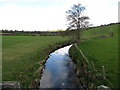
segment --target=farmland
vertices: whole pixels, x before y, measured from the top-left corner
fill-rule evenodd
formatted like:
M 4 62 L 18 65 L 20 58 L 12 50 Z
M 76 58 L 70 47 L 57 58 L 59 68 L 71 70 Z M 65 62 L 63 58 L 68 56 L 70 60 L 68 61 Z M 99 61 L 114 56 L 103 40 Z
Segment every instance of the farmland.
M 3 77 L 3 81 L 17 81 L 21 83 L 23 87 L 28 87 L 34 79 L 39 78 L 40 78 L 40 76 L 39 74 L 35 74 L 36 70 L 41 66 L 37 63 L 40 61 L 45 59 L 49 54 L 49 53 L 51 50 L 56 48 L 59 44 L 56 43 L 61 43 L 66 41 L 70 38 L 58 36 L 39 36 L 3 36 L 2 39 L 3 43 L 2 41 L 2 60 L 3 74 L 2 72 Z M 47 49 L 48 52 L 45 52 L 42 50 Z
M 45 60 L 48 56 L 51 51 L 55 50 L 58 46 L 62 46 L 63 42 L 67 42 L 70 38 L 72 36 L 76 38 L 75 34 L 74 36 L 74 31 L 70 31 L 72 32 L 66 32 L 61 34 L 57 32 L 53 33 L 43 33 L 42 31 L 41 35 L 39 31 L 36 35 L 36 33 L 31 33 L 29 32 L 21 34 L 18 32 L 13 36 L 12 37 L 13 34 L 2 36 L 2 56 L 3 77 L 3 81 L 17 81 L 21 83 L 23 88 L 24 87 L 28 87 L 33 81 L 34 80 L 40 78 L 40 74 L 36 72 L 41 65 L 37 63 L 44 60 Z M 97 86 L 103 84 L 113 88 L 117 88 L 118 86 L 118 25 L 120 24 L 115 24 L 111 25 L 89 28 L 85 30 L 84 29 L 81 39 L 84 41 L 76 44 L 79 49 L 83 52 L 88 59 L 90 63 L 93 61 L 95 65 L 96 70 L 100 73 L 102 74 L 102 66 L 106 67 L 105 68 L 105 75 L 108 81 L 105 80 L 100 78 L 96 78 L 95 80 L 87 81 L 88 82 L 92 83 Z M 77 67 L 80 67 L 81 61 L 83 59 L 81 55 L 75 47 L 75 45 L 73 45 L 70 49 L 70 54 L 72 57 L 72 59 L 77 61 L 77 63 L 75 63 Z M 83 74 L 84 78 L 79 78 L 85 82 L 85 74 L 84 76 Z M 59 36 L 61 35 L 65 35 L 64 34 L 69 36 L 64 37 Z M 88 68 L 90 69 L 93 67 L 91 66 Z M 112 31 L 113 35 L 110 35 Z
M 102 66 L 106 67 L 105 68 L 105 75 L 108 81 L 107 81 L 103 79 L 98 78 L 92 81 L 88 81 L 92 83 L 93 83 L 98 86 L 99 85 L 104 84 L 102 85 L 106 85 L 112 88 L 117 88 L 119 87 L 118 82 L 119 75 L 118 72 L 118 25 L 120 26 L 120 24 L 115 24 L 116 25 L 111 25 L 99 27 L 91 29 L 86 30 L 83 36 L 86 37 L 91 37 L 91 33 L 90 32 L 101 30 L 101 29 L 106 30 L 105 32 L 107 35 L 107 30 L 113 29 L 112 30 L 114 34 L 113 37 L 103 38 L 101 38 L 85 41 L 77 44 L 77 46 L 84 54 L 88 59 L 89 62 L 91 63 L 93 61 L 95 65 L 96 71 L 97 69 L 99 73 L 102 73 Z M 79 67 L 82 59 L 83 59 L 82 57 L 75 47 L 76 46 L 72 46 L 70 50 L 70 53 L 72 57 L 73 58 L 78 61 L 77 66 L 78 67 Z M 91 66 L 90 68 L 92 68 Z

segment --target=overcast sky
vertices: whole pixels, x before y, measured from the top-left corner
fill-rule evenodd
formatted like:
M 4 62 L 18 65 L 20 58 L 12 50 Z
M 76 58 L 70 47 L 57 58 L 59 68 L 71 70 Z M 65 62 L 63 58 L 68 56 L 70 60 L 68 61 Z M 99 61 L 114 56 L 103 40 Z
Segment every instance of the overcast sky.
M 66 15 L 66 11 L 71 8 L 72 5 L 75 4 L 81 3 L 82 5 L 86 7 L 86 9 L 85 14 L 90 17 L 90 24 L 91 22 L 94 26 L 98 25 L 111 23 L 118 22 L 118 1 L 120 0 L 0 0 L 0 29 L 24 30 L 35 31 L 33 30 L 39 31 L 48 30 L 65 29 L 67 28 Z

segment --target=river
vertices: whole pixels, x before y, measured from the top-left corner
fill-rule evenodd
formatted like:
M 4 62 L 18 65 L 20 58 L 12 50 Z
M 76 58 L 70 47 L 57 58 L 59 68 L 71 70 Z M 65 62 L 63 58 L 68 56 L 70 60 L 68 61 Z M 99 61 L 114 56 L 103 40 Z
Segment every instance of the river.
M 81 86 L 78 79 L 75 74 L 75 67 L 70 57 L 69 56 L 69 52 L 68 54 L 69 48 L 73 45 L 68 45 L 70 46 L 67 46 L 63 48 L 59 49 L 55 51 L 50 54 L 48 59 L 47 60 L 45 64 L 45 69 L 44 67 L 43 72 L 40 82 L 40 88 L 81 88 Z

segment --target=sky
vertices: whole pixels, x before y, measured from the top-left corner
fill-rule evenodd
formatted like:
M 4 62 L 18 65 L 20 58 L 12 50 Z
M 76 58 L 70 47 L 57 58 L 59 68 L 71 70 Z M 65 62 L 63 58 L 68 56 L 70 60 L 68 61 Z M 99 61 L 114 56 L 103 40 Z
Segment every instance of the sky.
M 86 7 L 85 15 L 90 17 L 88 18 L 90 18 L 89 22 L 95 26 L 112 23 L 118 22 L 118 3 L 120 0 L 0 0 L 0 31 L 1 29 L 16 30 L 35 31 L 42 31 L 51 30 L 66 29 L 68 23 L 66 19 L 66 11 L 70 9 L 74 5 L 72 4 L 76 4 L 80 3 L 81 5 Z

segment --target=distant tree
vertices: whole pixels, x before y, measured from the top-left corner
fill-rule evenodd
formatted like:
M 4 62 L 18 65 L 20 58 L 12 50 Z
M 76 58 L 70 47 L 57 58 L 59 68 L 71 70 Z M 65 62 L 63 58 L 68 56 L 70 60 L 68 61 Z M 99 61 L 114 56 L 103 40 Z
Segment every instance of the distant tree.
M 68 22 L 68 26 L 67 30 L 75 29 L 78 30 L 77 34 L 78 38 L 77 36 L 78 41 L 80 41 L 81 30 L 84 28 L 89 26 L 89 22 L 87 20 L 90 18 L 88 16 L 84 16 L 83 13 L 83 12 L 85 9 L 85 7 L 83 6 L 80 5 L 82 4 L 76 4 L 78 5 L 73 5 L 73 6 L 70 10 L 66 11 L 67 15 L 67 20 L 69 23 Z

